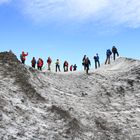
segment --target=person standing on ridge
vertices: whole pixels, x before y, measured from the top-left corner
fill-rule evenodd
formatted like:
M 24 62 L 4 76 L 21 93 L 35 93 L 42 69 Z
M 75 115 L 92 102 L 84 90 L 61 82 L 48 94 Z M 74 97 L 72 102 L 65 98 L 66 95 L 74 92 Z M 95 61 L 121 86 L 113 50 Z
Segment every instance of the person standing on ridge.
M 70 66 L 70 71 L 72 71 L 73 67 L 73 65 Z
M 110 58 L 112 53 L 110 49 L 107 49 L 106 54 L 106 59 L 105 64 L 107 64 L 107 61 L 109 65 L 110 63 Z
M 77 66 L 78 65 L 74 64 L 73 69 L 73 71 L 76 71 L 77 70 Z
M 100 63 L 98 53 L 96 53 L 96 55 L 94 57 L 95 65 L 95 69 L 97 69 L 97 63 L 99 68 L 100 67 Z
M 34 56 L 31 62 L 32 67 L 35 68 L 36 64 L 36 60 Z
M 26 56 L 28 56 L 28 51 L 26 54 L 23 50 L 22 53 L 20 56 L 21 61 L 24 65 L 25 64 Z
M 63 65 L 64 71 L 65 72 L 69 71 L 68 70 L 68 62 L 66 60 Z
M 38 70 L 42 70 L 43 65 L 43 61 L 40 57 L 37 62 L 37 64 Z
M 118 57 L 119 55 L 117 48 L 114 46 L 112 48 L 113 58 L 115 61 L 116 55 L 116 53 Z
M 82 60 L 82 65 L 84 66 L 84 70 L 86 70 L 85 66 L 85 62 L 86 56 L 85 54 Z
M 51 70 L 51 66 L 50 68 L 52 61 L 50 57 L 48 57 L 47 62 L 48 66 L 48 70 Z
M 44 62 L 40 57 L 41 63 L 41 71 L 44 63 Z
M 56 73 L 58 68 L 59 72 L 60 72 L 60 62 L 58 58 L 55 64 L 56 64 Z
M 87 57 L 84 62 L 86 72 L 88 75 L 89 67 L 91 64 L 91 63 L 88 57 Z

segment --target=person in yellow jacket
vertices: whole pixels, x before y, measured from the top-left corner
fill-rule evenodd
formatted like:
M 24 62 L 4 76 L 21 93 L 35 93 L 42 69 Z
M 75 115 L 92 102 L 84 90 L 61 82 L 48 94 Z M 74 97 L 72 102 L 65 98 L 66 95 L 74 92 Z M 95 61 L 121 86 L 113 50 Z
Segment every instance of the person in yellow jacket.
M 60 62 L 58 58 L 55 64 L 56 64 L 56 73 L 58 68 L 59 72 L 60 70 Z

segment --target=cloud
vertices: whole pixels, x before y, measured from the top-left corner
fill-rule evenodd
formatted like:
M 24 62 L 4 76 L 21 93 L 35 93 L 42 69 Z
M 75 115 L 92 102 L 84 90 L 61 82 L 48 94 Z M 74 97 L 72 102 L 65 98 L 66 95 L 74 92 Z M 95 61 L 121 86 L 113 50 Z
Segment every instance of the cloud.
M 11 0 L 0 0 L 0 5 L 11 2 Z
M 105 15 L 108 16 L 109 20 L 110 21 L 115 22 L 112 24 L 116 25 L 120 25 L 124 24 L 122 25 L 127 26 L 134 28 L 140 27 L 140 1 L 136 0 L 116 0 L 118 1 L 113 0 L 110 4 L 108 12 L 109 13 Z
M 140 27 L 140 1 L 138 0 L 28 0 L 21 0 L 20 2 L 21 4 L 23 13 L 27 15 L 34 21 L 38 23 L 55 22 L 73 22 L 78 23 L 76 22 L 84 23 L 93 22 L 91 23 L 99 24 L 99 23 L 103 25 L 103 24 L 113 26 L 117 26 L 122 25 L 126 27 L 136 28 Z M 7 1 L 9 0 L 1 0 L 1 2 Z
M 26 0 L 22 0 L 24 4 L 25 7 L 24 8 L 25 12 L 30 15 L 30 17 L 36 21 L 41 21 L 49 19 L 54 19 L 54 18 L 58 19 L 71 20 L 84 20 L 93 16 L 99 11 L 101 10 L 107 5 L 108 1 L 109 0 L 85 0 L 47 0 L 48 1 L 40 0 L 30 0 L 30 2 L 29 2 Z

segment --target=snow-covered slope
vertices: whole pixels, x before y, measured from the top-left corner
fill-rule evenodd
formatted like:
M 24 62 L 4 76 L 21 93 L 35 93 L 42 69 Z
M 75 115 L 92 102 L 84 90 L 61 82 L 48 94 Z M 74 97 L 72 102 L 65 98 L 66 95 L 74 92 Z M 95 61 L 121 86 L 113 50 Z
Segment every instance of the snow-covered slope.
M 65 73 L 41 72 L 24 65 L 19 62 L 14 54 L 7 52 L 0 53 L 0 139 L 3 140 L 78 140 L 140 140 L 140 61 L 126 58 L 119 58 L 110 65 L 104 65 L 100 68 L 98 70 L 90 71 L 89 75 L 86 75 L 85 72 Z

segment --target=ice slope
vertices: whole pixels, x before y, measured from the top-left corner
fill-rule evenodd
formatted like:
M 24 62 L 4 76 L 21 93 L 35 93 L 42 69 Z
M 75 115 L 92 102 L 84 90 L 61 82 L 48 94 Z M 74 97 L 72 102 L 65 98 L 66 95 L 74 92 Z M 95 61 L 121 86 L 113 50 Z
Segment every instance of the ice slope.
M 0 53 L 0 139 L 3 140 L 78 140 L 140 140 L 140 61 L 126 58 L 119 58 L 110 65 L 103 65 L 97 70 L 91 70 L 88 76 L 83 72 L 63 73 L 41 72 L 24 65 L 19 62 L 14 54 L 8 52 Z

